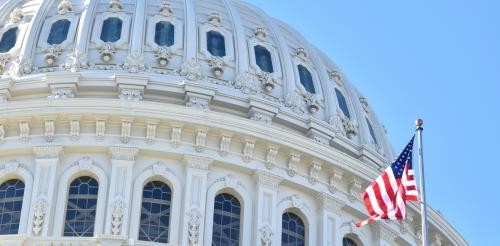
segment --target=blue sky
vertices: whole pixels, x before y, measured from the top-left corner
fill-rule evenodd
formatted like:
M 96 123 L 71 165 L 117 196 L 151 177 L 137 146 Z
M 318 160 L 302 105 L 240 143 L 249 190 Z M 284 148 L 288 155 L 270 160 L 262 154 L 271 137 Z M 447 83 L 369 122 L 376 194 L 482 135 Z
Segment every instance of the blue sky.
M 388 128 L 388 137 L 397 153 L 403 148 L 413 133 L 415 119 L 420 117 L 425 120 L 424 141 L 427 199 L 429 204 L 440 211 L 462 234 L 471 245 L 500 245 L 499 228 L 500 192 L 497 188 L 496 176 L 500 173 L 500 164 L 495 154 L 500 150 L 498 126 L 500 122 L 500 1 L 490 0 L 465 1 L 461 0 L 380 1 L 339 1 L 333 0 L 311 1 L 289 0 L 285 1 L 247 0 L 265 11 L 271 16 L 283 21 L 296 29 L 312 43 L 321 49 L 338 65 L 351 81 L 367 98 L 380 120 Z

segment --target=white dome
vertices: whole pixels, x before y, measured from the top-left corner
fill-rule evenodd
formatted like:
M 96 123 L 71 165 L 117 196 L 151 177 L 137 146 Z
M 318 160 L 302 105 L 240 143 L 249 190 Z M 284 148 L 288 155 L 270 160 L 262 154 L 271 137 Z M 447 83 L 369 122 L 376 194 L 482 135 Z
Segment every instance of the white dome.
M 386 223 L 359 230 L 351 228 L 351 221 L 364 217 L 364 209 L 357 193 L 395 156 L 384 129 L 365 99 L 352 85 L 332 61 L 289 26 L 270 17 L 254 6 L 235 0 L 170 0 L 166 1 L 100 0 L 6 0 L 0 6 L 0 97 L 3 105 L 0 114 L 0 140 L 4 165 L 0 164 L 0 182 L 16 177 L 25 181 L 27 191 L 34 193 L 22 202 L 33 204 L 23 208 L 19 233 L 28 236 L 27 242 L 66 242 L 62 235 L 66 194 L 66 188 L 72 179 L 84 172 L 99 181 L 99 186 L 109 183 L 108 195 L 100 191 L 96 219 L 102 223 L 94 228 L 95 241 L 81 241 L 90 245 L 94 242 L 136 242 L 142 186 L 151 177 L 162 176 L 173 191 L 169 244 L 189 245 L 195 232 L 197 242 L 209 244 L 214 196 L 221 190 L 231 190 L 246 206 L 241 236 L 245 246 L 260 244 L 262 227 L 273 233 L 269 242 L 279 244 L 282 223 L 263 217 L 246 217 L 260 215 L 270 206 L 269 215 L 280 217 L 282 211 L 295 211 L 306 219 L 308 245 L 337 245 L 345 234 L 357 234 L 352 237 L 359 244 L 370 245 L 377 240 L 404 245 L 417 243 L 417 206 L 411 208 L 410 217 L 416 219 L 402 224 Z M 435 241 L 456 245 L 467 245 L 460 235 L 436 213 L 431 211 L 432 235 Z M 42 200 L 47 208 L 39 226 L 35 211 Z M 198 229 L 194 232 L 188 230 L 193 212 L 199 213 Z M 117 223 L 114 213 L 118 201 L 124 212 Z M 48 186 L 30 188 L 29 184 L 39 185 L 46 178 Z M 381 230 L 394 236 L 390 240 L 381 234 Z M 189 197 L 190 191 L 204 195 Z M 317 213 L 318 205 L 326 214 Z

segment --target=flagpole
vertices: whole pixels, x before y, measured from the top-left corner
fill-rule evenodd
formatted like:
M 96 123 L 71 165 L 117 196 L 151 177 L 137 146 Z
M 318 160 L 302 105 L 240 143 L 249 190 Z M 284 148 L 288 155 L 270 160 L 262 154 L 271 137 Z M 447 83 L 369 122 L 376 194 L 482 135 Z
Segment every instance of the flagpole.
M 422 233 L 422 246 L 428 246 L 428 241 L 427 218 L 427 210 L 425 196 L 425 190 L 424 171 L 423 148 L 422 139 L 423 123 L 424 123 L 422 119 L 417 119 L 415 123 L 416 123 L 417 132 L 418 136 L 418 149 L 420 174 L 421 204 L 421 214 L 422 220 L 421 218 L 422 223 L 421 227 Z

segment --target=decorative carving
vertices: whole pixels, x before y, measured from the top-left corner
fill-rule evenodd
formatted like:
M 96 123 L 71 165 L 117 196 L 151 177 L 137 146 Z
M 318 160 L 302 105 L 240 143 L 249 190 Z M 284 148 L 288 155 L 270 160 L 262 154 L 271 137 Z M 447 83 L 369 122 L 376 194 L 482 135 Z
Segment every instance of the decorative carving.
M 62 146 L 56 146 L 53 145 L 49 146 L 41 146 L 33 147 L 33 151 L 36 159 L 55 159 L 59 158 L 59 154 L 62 152 L 63 148 Z
M 243 157 L 242 157 L 244 162 L 249 162 L 253 156 L 254 149 L 255 145 L 255 140 L 253 139 L 245 139 L 245 141 L 243 151 Z
M 34 236 L 40 236 L 41 232 L 42 232 L 47 208 L 48 204 L 45 200 L 41 199 L 36 202 L 35 203 L 33 207 L 34 209 L 34 214 L 32 231 Z
M 171 143 L 174 148 L 180 147 L 179 146 L 181 142 L 182 125 L 173 125 L 172 128 L 171 139 Z
M 99 48 L 99 53 L 101 54 L 101 58 L 103 62 L 107 63 L 107 62 L 111 61 L 111 60 L 116 52 L 116 48 L 114 43 L 105 42 L 107 43 L 103 43 Z
M 267 32 L 263 27 L 259 27 L 255 29 L 254 34 L 254 35 L 257 39 L 261 41 L 265 41 L 267 37 Z
M 261 71 L 257 73 L 257 79 L 260 81 L 265 92 L 270 93 L 275 87 L 277 83 L 277 82 L 274 78 L 271 73 L 262 71 Z
M 134 161 L 135 159 L 135 157 L 139 151 L 139 149 L 138 148 L 126 147 L 119 147 L 115 146 L 109 148 L 109 152 L 111 156 L 111 159 L 115 160 L 119 160 Z
M 338 86 L 343 86 L 342 78 L 340 72 L 335 70 L 331 71 L 328 71 L 328 73 L 329 79 L 336 82 Z
M 64 50 L 62 46 L 54 44 L 54 45 L 49 46 L 44 52 L 44 58 L 47 64 L 50 65 L 54 64 L 57 60 L 57 59 L 61 54 L 63 51 Z
M 147 144 L 154 144 L 155 142 L 156 135 L 156 131 L 158 123 L 156 122 L 148 122 L 146 125 L 146 136 L 145 140 Z
M 24 14 L 21 8 L 17 8 L 13 10 L 10 15 L 10 23 L 17 23 L 24 19 Z
M 215 182 L 223 182 L 225 187 L 235 188 L 237 186 L 242 186 L 244 185 L 231 174 L 229 174 L 225 176 L 217 179 L 216 180 Z
M 186 106 L 186 107 L 190 107 L 206 111 L 210 110 L 209 109 L 209 100 L 205 98 L 198 97 L 190 95 L 190 96 L 187 97 Z
M 302 199 L 297 195 L 295 194 L 290 196 L 285 197 L 282 201 L 290 201 L 292 207 L 300 209 L 304 206 Z
M 358 178 L 354 177 L 353 177 L 350 184 L 349 189 L 348 199 L 352 202 L 361 199 L 361 195 L 360 197 L 361 191 L 361 182 Z
M 132 73 L 136 73 L 145 71 L 146 68 L 145 65 L 144 57 L 138 52 L 132 52 L 132 54 L 127 55 L 127 56 L 123 65 L 123 69 L 126 69 L 128 72 Z
M 262 244 L 260 245 L 265 246 L 271 246 L 272 238 L 273 234 L 272 230 L 269 225 L 265 225 L 259 229 L 260 239 Z
M 188 233 L 189 245 L 192 246 L 197 246 L 199 242 L 199 232 L 202 216 L 201 214 L 197 209 L 193 208 L 188 213 Z
M 213 161 L 213 159 L 208 158 L 204 157 L 189 155 L 185 155 L 184 157 L 184 161 L 189 168 L 197 169 L 206 171 L 209 170 Z
M 7 63 L 10 62 L 11 56 L 7 53 L 0 53 L 0 73 L 1 75 L 4 71 Z
M 257 94 L 259 90 L 259 85 L 254 75 L 248 72 L 244 72 L 237 75 L 233 85 L 236 89 L 240 89 L 243 93 L 248 94 Z
M 93 165 L 93 161 L 88 156 L 84 156 L 83 158 L 76 162 L 76 164 L 80 170 L 88 170 L 92 169 Z
M 75 92 L 74 88 L 68 87 L 57 87 L 55 88 L 51 88 L 51 95 L 47 97 L 51 99 L 61 99 L 74 98 L 75 96 Z
M 221 19 L 219 13 L 211 13 L 213 14 L 209 15 L 208 19 L 208 23 L 214 26 L 220 26 L 221 24 Z
M 162 4 L 161 4 L 159 12 L 163 15 L 169 17 L 167 16 L 172 16 L 173 14 L 173 10 L 170 5 L 169 6 L 168 0 L 163 0 Z
M 133 119 L 122 119 L 121 133 L 121 137 L 120 139 L 122 143 L 128 143 L 130 139 L 131 134 L 132 120 Z
M 120 0 L 111 0 L 108 7 L 109 7 L 109 11 L 110 10 L 113 12 L 119 11 L 123 9 L 123 5 Z
M 300 154 L 295 152 L 291 152 L 289 158 L 288 164 L 288 168 L 287 172 L 290 177 L 292 177 L 296 175 L 298 168 L 298 163 L 299 165 L 301 155 Z
M 349 139 L 351 139 L 358 134 L 358 124 L 354 121 L 346 117 L 342 117 L 341 119 L 346 135 Z
M 432 238 L 431 246 L 441 246 L 443 243 L 443 238 L 440 234 L 436 233 L 435 232 Z
M 70 1 L 68 0 L 62 0 L 58 6 L 58 12 L 60 15 L 64 15 L 72 11 L 73 9 L 73 7 Z
M 331 195 L 323 192 L 318 192 L 315 197 L 319 204 L 321 208 L 325 210 L 329 210 L 339 215 L 342 213 L 341 210 L 344 205 L 344 201 L 339 200 Z
M 123 220 L 124 213 L 125 207 L 124 202 L 120 199 L 114 202 L 112 206 L 113 208 L 111 226 L 112 224 L 111 231 L 112 235 L 119 235 L 120 233 Z
M 20 136 L 19 136 L 22 143 L 27 143 L 29 139 L 30 129 L 30 124 L 29 120 L 20 120 L 19 123 Z
M 334 193 L 339 190 L 339 189 L 342 179 L 344 172 L 339 170 L 338 169 L 334 169 L 330 175 L 329 182 L 329 191 L 333 193 Z
M 250 119 L 256 121 L 264 123 L 264 124 L 271 125 L 272 121 L 272 115 L 264 113 L 260 111 L 256 110 L 250 110 Z
M 70 119 L 70 137 L 72 141 L 76 141 L 79 139 L 80 127 L 80 122 L 79 118 L 73 118 L 75 119 Z
M 214 76 L 218 78 L 221 77 L 224 71 L 224 67 L 225 63 L 222 57 L 214 56 L 210 56 L 208 59 L 208 65 L 212 68 L 212 72 Z
M 154 175 L 162 176 L 166 176 L 167 173 L 173 173 L 163 162 L 159 161 L 154 164 L 153 164 L 152 168 Z
M 316 113 L 318 111 L 321 104 L 314 94 L 307 92 L 306 92 L 304 96 L 304 99 L 308 107 L 309 112 L 312 114 Z
M 413 223 L 414 219 L 414 217 L 413 216 L 408 214 L 408 211 L 405 219 L 399 221 L 399 226 L 401 234 L 405 234 L 409 232 L 411 224 Z
M 142 94 L 142 90 L 137 88 L 120 88 L 120 91 L 119 98 L 123 100 L 134 101 L 139 101 L 143 99 Z
M 101 118 L 97 118 L 99 119 L 96 119 L 96 137 L 97 141 L 103 141 L 105 136 L 106 122 L 106 120 Z
M 360 99 L 359 100 L 363 108 L 366 113 L 369 113 L 368 103 L 366 98 L 362 96 L 358 98 Z
M 302 59 L 307 59 L 308 55 L 305 50 L 305 48 L 301 47 L 299 49 L 298 47 L 295 51 L 295 55 Z
M 168 64 L 172 57 L 172 55 L 171 51 L 169 47 L 162 47 L 164 46 L 157 48 L 155 52 L 155 56 L 157 59 L 158 64 L 162 67 L 166 66 Z
M 223 133 L 221 137 L 220 146 L 219 154 L 222 156 L 226 156 L 228 154 L 231 141 L 232 137 L 232 134 L 224 133 Z
M 3 123 L 0 123 L 0 143 L 3 143 L 5 139 L 6 134 L 5 129 L 5 127 Z
M 296 113 L 300 114 L 304 114 L 304 106 L 305 102 L 303 96 L 300 95 L 294 91 L 287 94 L 284 101 L 284 105 L 289 108 Z
M 276 164 L 276 158 L 278 153 L 279 147 L 277 146 L 272 145 L 268 145 L 266 156 L 266 162 L 265 164 L 267 169 L 272 169 Z
M 182 65 L 180 72 L 179 72 L 181 76 L 185 76 L 183 77 L 188 80 L 193 81 L 199 80 L 203 78 L 203 75 L 201 66 L 194 57 L 189 60 L 186 60 Z
M 53 119 L 46 119 L 44 122 L 45 129 L 44 134 L 44 136 L 47 142 L 51 142 L 54 140 L 55 136 L 55 120 Z
M 76 51 L 72 53 L 71 53 L 66 60 L 64 66 L 65 69 L 72 72 L 76 72 L 88 68 L 88 62 L 87 55 L 84 53 L 80 53 Z
M 337 108 L 337 113 L 331 116 L 328 123 L 333 127 L 333 130 L 336 136 L 346 136 L 345 129 L 342 120 L 340 111 Z
M 280 183 L 282 182 L 283 178 L 280 177 L 268 172 L 257 170 L 254 173 L 254 177 L 256 178 L 259 185 L 277 191 Z
M 195 149 L 197 152 L 201 152 L 204 150 L 205 146 L 205 141 L 207 134 L 208 129 L 204 128 L 199 128 L 196 130 L 195 145 Z
M 313 160 L 309 170 L 309 182 L 314 185 L 315 184 L 318 182 L 319 178 L 319 172 L 320 172 L 322 167 L 322 163 L 318 160 Z

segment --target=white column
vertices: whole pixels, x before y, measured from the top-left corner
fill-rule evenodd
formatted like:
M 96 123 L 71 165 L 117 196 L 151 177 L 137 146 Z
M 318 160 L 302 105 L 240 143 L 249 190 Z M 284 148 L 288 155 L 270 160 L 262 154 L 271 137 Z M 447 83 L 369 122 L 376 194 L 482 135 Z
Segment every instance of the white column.
M 118 237 L 124 239 L 128 238 L 128 226 L 130 214 L 132 191 L 132 181 L 133 168 L 135 161 L 135 157 L 139 151 L 137 148 L 121 147 L 110 147 L 109 152 L 111 159 L 111 179 L 110 183 L 106 218 L 105 221 L 105 235 L 109 235 Z
M 54 221 L 54 214 L 58 211 L 55 211 L 56 191 L 55 183 L 57 179 L 56 174 L 60 159 L 60 154 L 63 150 L 62 146 L 42 146 L 38 147 L 33 147 L 33 152 L 35 156 L 35 171 L 31 203 L 31 209 L 29 215 L 27 233 L 28 236 L 41 237 L 47 237 L 52 233 L 51 228 L 53 228 L 54 223 L 62 223 L 62 221 Z M 62 235 L 54 235 L 58 237 Z
M 196 22 L 196 15 L 194 5 L 194 0 L 184 0 L 185 6 L 185 31 L 184 48 L 185 52 L 184 61 L 189 61 L 193 58 L 197 59 L 197 45 L 191 45 L 198 43 L 197 33 L 198 29 Z
M 144 38 L 145 15 L 146 3 L 149 1 L 136 1 L 135 14 L 133 22 L 131 37 L 130 54 L 135 55 L 141 55 L 142 53 L 143 44 Z
M 77 32 L 76 41 L 75 52 L 77 55 L 86 53 L 87 43 L 89 39 L 90 31 L 93 25 L 88 23 L 93 23 L 95 9 L 99 1 L 87 0 L 83 2 L 84 6 L 79 23 Z
M 319 223 L 318 240 L 320 245 L 331 246 L 342 245 L 342 235 L 340 235 L 340 229 L 341 223 L 340 219 L 341 213 L 341 209 L 344 203 L 338 200 L 329 194 L 320 192 L 318 193 L 316 198 L 318 202 L 319 208 Z
M 188 155 L 184 155 L 184 160 L 186 167 L 184 206 L 182 215 L 183 221 L 181 232 L 182 233 L 181 240 L 181 245 L 188 245 L 192 246 L 197 245 L 204 245 L 203 240 L 204 225 L 203 223 L 205 215 L 207 184 L 207 176 L 213 160 L 209 158 Z
M 254 231 L 256 240 L 256 245 L 270 246 L 271 245 L 280 245 L 281 241 L 276 241 L 278 237 L 272 237 L 278 231 L 276 227 L 281 226 L 280 221 L 275 221 L 277 210 L 276 206 L 278 197 L 278 191 L 279 185 L 283 178 L 264 171 L 256 171 L 254 175 L 257 185 L 257 195 L 255 201 Z

